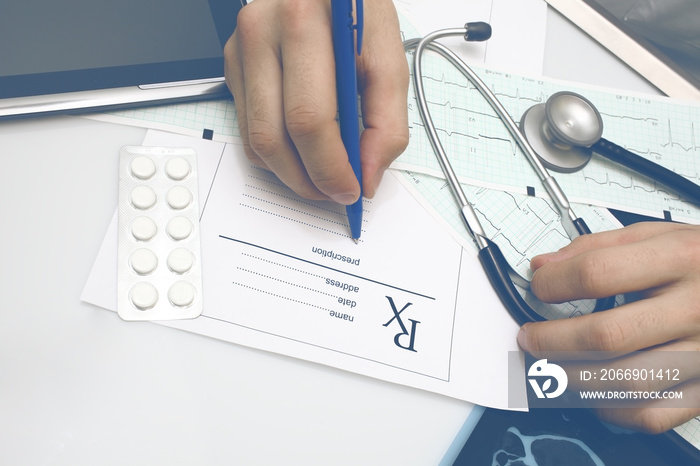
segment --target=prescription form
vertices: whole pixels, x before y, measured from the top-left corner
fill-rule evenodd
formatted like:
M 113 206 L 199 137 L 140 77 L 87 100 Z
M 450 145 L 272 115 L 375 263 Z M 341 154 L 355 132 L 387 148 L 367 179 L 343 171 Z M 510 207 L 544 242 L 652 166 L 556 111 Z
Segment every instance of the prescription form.
M 204 310 L 198 319 L 160 322 L 166 325 L 236 343 L 299 358 L 493 407 L 510 408 L 507 383 L 494 387 L 473 374 L 507 374 L 509 352 L 517 352 L 516 334 L 519 328 L 501 304 L 483 272 L 474 251 L 464 249 L 406 190 L 393 172 L 387 173 L 379 194 L 365 205 L 364 228 L 358 245 L 351 240 L 343 207 L 329 202 L 314 202 L 299 198 L 270 173 L 251 165 L 242 152 L 242 146 L 150 130 L 142 144 L 149 146 L 190 147 L 197 151 L 200 194 Z M 116 309 L 116 222 L 112 222 L 81 299 L 108 309 Z

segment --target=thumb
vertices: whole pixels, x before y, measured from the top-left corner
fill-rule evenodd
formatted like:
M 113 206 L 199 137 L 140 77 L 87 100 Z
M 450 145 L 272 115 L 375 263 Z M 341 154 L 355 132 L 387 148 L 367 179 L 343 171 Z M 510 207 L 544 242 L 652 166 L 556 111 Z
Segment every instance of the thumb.
M 383 173 L 389 166 L 407 147 L 409 138 L 408 123 L 407 96 L 410 76 L 406 56 L 403 49 L 397 15 L 392 2 L 373 2 L 372 7 L 377 10 L 366 14 L 363 47 L 358 62 L 358 75 L 362 106 L 362 116 L 365 129 L 361 138 L 361 155 L 363 167 L 363 187 L 364 195 L 371 198 L 375 193 Z

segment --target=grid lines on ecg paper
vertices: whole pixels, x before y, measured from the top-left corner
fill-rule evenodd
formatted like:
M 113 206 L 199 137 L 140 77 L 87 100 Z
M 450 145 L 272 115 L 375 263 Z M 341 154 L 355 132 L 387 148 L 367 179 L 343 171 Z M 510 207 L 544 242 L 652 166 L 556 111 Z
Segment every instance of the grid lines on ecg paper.
M 476 72 L 501 102 L 517 124 L 524 112 L 533 105 L 544 103 L 551 94 L 563 90 L 571 90 L 585 96 L 598 107 L 604 122 L 603 136 L 633 152 L 663 165 L 700 184 L 700 108 L 697 104 L 647 96 L 636 96 L 595 88 L 589 88 L 482 69 L 474 67 Z M 516 145 L 506 129 L 477 90 L 448 62 L 432 53 L 424 55 L 424 85 L 429 108 L 445 149 L 458 176 L 465 182 L 523 193 L 528 185 L 538 188 L 541 184 L 521 151 Z M 675 193 L 596 155 L 582 171 L 571 174 L 553 173 L 571 200 L 663 217 L 663 212 L 669 211 L 678 218 L 700 220 L 700 209 L 679 199 Z M 439 169 L 419 115 L 412 87 L 409 96 L 409 122 L 412 142 L 399 160 L 403 165 L 425 173 L 439 174 Z
M 673 429 L 687 441 L 692 444 L 696 448 L 700 448 L 700 418 L 695 418 Z
M 111 115 L 138 121 L 152 122 L 184 129 L 200 132 L 206 129 L 213 130 L 215 135 L 231 138 L 236 138 L 240 136 L 236 118 L 235 107 L 232 101 L 226 100 L 211 101 L 166 105 L 153 107 L 139 108 L 110 112 Z

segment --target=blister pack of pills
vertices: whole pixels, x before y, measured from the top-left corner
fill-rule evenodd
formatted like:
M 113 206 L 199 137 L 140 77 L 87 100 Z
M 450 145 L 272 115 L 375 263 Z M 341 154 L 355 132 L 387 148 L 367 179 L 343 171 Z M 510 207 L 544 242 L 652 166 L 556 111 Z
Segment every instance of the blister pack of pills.
M 202 313 L 202 288 L 197 169 L 196 152 L 189 148 L 125 146 L 120 150 L 118 228 L 119 233 L 118 256 L 118 315 L 125 320 L 169 320 L 195 318 Z

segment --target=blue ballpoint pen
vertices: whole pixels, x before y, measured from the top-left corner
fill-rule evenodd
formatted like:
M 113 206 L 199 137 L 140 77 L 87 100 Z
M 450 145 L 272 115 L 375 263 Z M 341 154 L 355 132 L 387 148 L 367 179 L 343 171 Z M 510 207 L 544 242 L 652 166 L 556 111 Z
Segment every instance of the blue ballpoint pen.
M 332 27 L 336 74 L 337 96 L 341 137 L 348 155 L 349 161 L 362 188 L 362 181 L 359 140 L 360 136 L 359 119 L 357 104 L 357 89 L 355 43 L 355 31 L 357 31 L 357 55 L 361 52 L 363 24 L 363 9 L 362 0 L 356 0 L 357 11 L 356 24 L 353 24 L 353 0 L 332 0 L 331 4 L 332 14 Z M 353 204 L 346 207 L 352 239 L 357 243 L 361 233 L 363 206 L 361 190 L 360 198 Z

